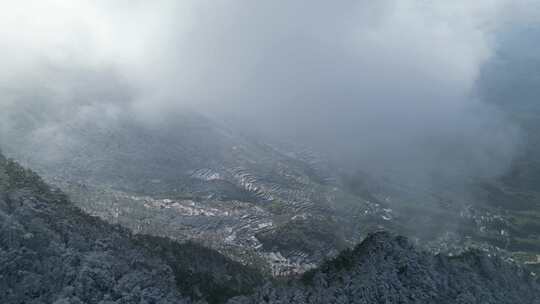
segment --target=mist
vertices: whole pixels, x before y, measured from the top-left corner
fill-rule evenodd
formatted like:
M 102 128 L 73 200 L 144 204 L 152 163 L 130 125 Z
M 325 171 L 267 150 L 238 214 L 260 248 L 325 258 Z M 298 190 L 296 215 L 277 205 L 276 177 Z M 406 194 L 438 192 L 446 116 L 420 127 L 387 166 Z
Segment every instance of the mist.
M 5 147 L 37 147 L 55 137 L 55 145 L 62 145 L 62 133 L 75 121 L 88 121 L 105 126 L 122 117 L 133 117 L 142 124 L 151 124 L 172 119 L 185 112 L 194 111 L 231 124 L 269 141 L 288 141 L 311 147 L 343 166 L 378 173 L 397 172 L 402 179 L 415 178 L 428 181 L 437 175 L 460 181 L 464 176 L 483 179 L 503 173 L 519 149 L 520 131 L 499 109 L 479 94 L 476 86 L 482 68 L 494 57 L 499 33 L 524 22 L 535 23 L 539 4 L 534 1 L 511 1 L 501 0 L 428 2 L 424 1 L 266 1 L 104 1 L 20 0 L 1 2 L 0 8 L 0 144 Z M 43 158 L 55 155 L 54 148 L 43 148 Z

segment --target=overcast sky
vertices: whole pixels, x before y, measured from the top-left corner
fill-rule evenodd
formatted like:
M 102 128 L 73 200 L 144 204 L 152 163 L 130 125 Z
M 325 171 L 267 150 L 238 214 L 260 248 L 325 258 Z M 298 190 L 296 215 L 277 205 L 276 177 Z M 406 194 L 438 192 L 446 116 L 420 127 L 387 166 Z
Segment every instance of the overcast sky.
M 0 139 L 5 145 L 21 135 L 16 132 L 37 132 L 44 128 L 61 128 L 68 120 L 118 116 L 132 112 L 144 123 L 164 119 L 177 111 L 193 109 L 211 116 L 230 118 L 271 138 L 293 140 L 316 148 L 337 158 L 366 167 L 397 168 L 424 173 L 428 171 L 466 169 L 483 176 L 500 173 L 512 158 L 520 140 L 519 130 L 486 100 L 474 92 L 482 67 L 496 56 L 498 33 L 517 25 L 538 25 L 540 1 L 476 0 L 426 1 L 422 0 L 332 1 L 164 0 L 145 1 L 109 0 L 4 0 L 0 2 Z M 22 128 L 16 124 L 23 115 L 33 121 Z

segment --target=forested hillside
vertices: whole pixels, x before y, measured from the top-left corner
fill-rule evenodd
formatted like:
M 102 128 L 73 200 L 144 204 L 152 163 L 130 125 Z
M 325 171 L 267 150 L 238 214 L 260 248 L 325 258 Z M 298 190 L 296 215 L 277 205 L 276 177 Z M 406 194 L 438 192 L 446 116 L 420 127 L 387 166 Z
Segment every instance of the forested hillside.
M 189 303 L 193 299 L 205 299 L 212 303 L 219 303 L 234 295 L 247 293 L 263 279 L 258 273 L 229 260 L 216 252 L 190 243 L 180 244 L 166 239 L 132 234 L 119 226 L 112 226 L 97 218 L 84 214 L 60 192 L 50 188 L 36 174 L 1 156 L 0 161 L 0 303 L 7 303 Z

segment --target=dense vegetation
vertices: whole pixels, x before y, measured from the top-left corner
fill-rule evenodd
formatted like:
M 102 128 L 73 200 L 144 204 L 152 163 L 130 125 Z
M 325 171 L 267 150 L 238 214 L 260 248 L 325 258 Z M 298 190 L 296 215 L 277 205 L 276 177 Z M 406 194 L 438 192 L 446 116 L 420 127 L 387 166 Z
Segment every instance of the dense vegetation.
M 301 282 L 294 282 L 288 286 L 274 287 L 269 285 L 262 288 L 254 296 L 237 298 L 233 301 L 238 304 L 281 303 L 407 303 L 540 303 L 540 289 L 534 278 L 517 266 L 477 251 L 472 251 L 456 257 L 450 257 L 439 255 L 435 256 L 425 252 L 416 250 L 406 238 L 393 236 L 385 232 L 379 232 L 370 235 L 365 241 L 351 250 L 347 250 L 331 261 L 327 262 L 317 269 L 306 273 Z
M 194 244 L 179 244 L 163 238 L 134 235 L 123 228 L 110 225 L 97 218 L 84 214 L 70 203 L 62 193 L 51 189 L 34 173 L 3 157 L 0 160 L 0 303 L 172 303 L 189 302 L 189 298 L 206 300 L 211 303 L 220 303 L 232 296 L 249 293 L 254 286 L 260 284 L 262 277 L 256 272 L 229 260 L 218 253 Z
M 190 243 L 178 243 L 165 238 L 132 234 L 126 229 L 87 215 L 71 204 L 64 194 L 47 186 L 37 175 L 0 155 L 0 303 L 47 303 L 64 304 L 73 303 L 189 303 L 193 302 L 242 304 L 253 303 L 482 303 L 540 303 L 540 288 L 534 277 L 515 264 L 474 251 L 456 257 L 438 256 L 418 250 L 404 237 L 397 237 L 385 232 L 372 233 L 364 242 L 307 273 L 299 280 L 293 278 L 284 282 L 267 281 L 255 271 L 230 260 L 212 250 Z

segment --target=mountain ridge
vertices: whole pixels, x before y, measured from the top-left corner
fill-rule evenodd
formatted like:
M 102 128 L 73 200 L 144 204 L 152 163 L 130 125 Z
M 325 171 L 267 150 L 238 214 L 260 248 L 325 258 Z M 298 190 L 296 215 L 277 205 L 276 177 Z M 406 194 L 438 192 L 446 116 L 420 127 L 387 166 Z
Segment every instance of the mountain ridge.
M 231 296 L 246 293 L 262 281 L 262 275 L 226 258 L 214 251 L 190 243 L 180 244 L 164 238 L 131 234 L 126 228 L 111 225 L 96 217 L 89 216 L 73 205 L 62 192 L 50 188 L 34 173 L 3 157 L 0 160 L 0 215 L 2 222 L 0 229 L 0 250 L 1 272 L 0 286 L 2 303 L 100 303 L 189 303 L 193 299 L 205 299 L 212 303 L 221 303 Z
M 50 187 L 34 172 L 0 155 L 0 281 L 0 300 L 5 304 L 28 303 L 78 304 L 83 303 L 111 304 L 134 303 L 226 303 L 230 304 L 273 303 L 448 303 L 539 304 L 540 288 L 536 278 L 518 265 L 480 251 L 470 251 L 455 257 L 436 255 L 417 249 L 407 238 L 383 231 L 369 234 L 363 242 L 304 274 L 300 280 L 295 278 L 285 281 L 266 280 L 256 272 L 230 260 L 212 250 L 188 243 L 181 244 L 165 238 L 133 234 L 127 229 L 88 215 L 72 204 L 62 192 Z
M 345 251 L 319 267 L 304 274 L 301 281 L 285 286 L 266 286 L 258 290 L 256 294 L 250 297 L 240 297 L 233 300 L 235 304 L 276 303 L 359 303 L 363 304 L 372 303 L 488 303 L 497 304 L 526 303 L 535 304 L 540 303 L 540 288 L 536 278 L 518 265 L 490 256 L 480 251 L 470 251 L 458 256 L 433 255 L 425 251 L 416 249 L 407 238 L 384 231 L 380 231 L 371 234 L 361 243 L 354 248 Z

